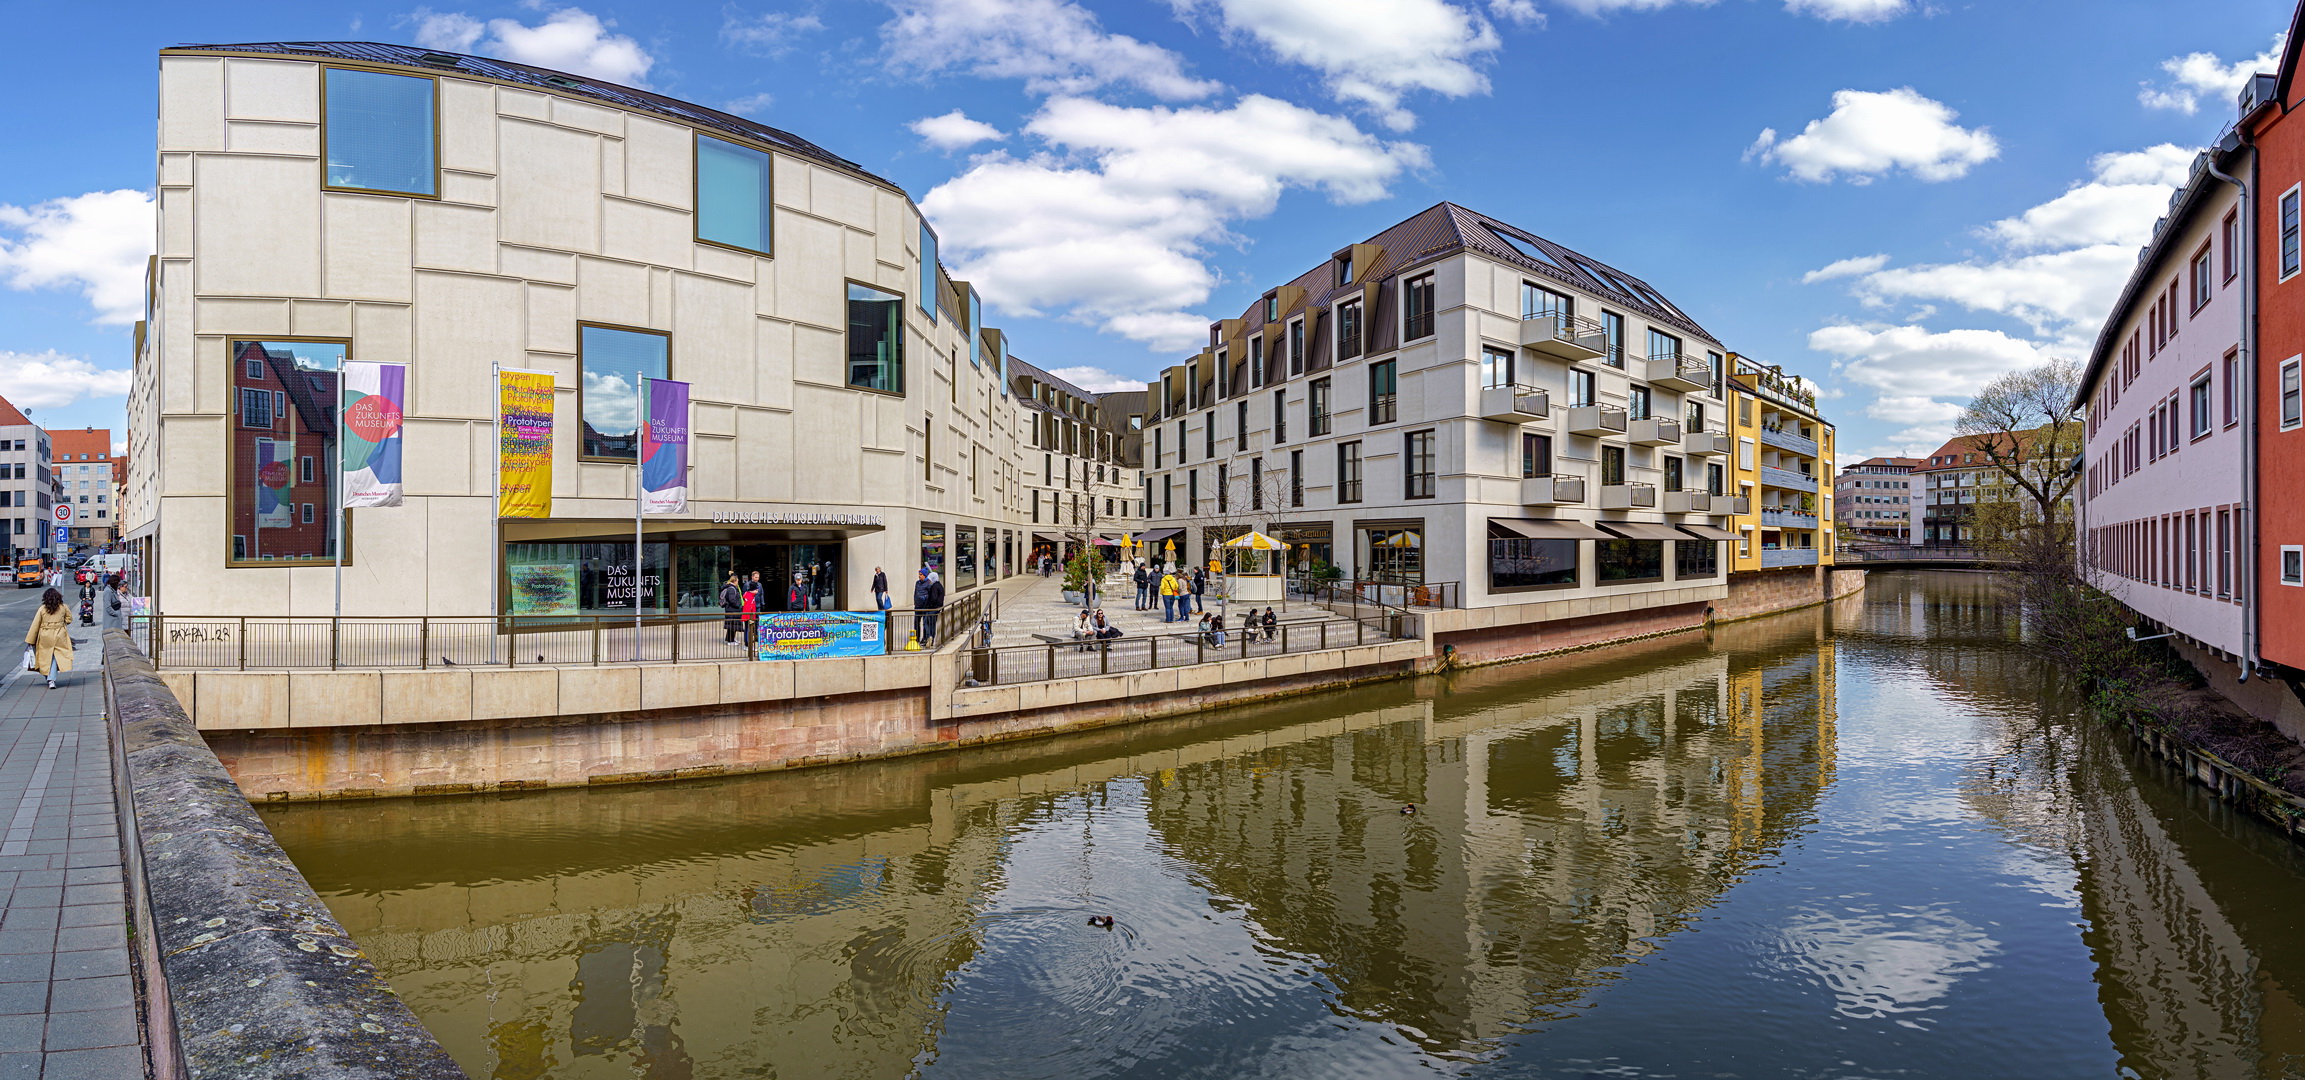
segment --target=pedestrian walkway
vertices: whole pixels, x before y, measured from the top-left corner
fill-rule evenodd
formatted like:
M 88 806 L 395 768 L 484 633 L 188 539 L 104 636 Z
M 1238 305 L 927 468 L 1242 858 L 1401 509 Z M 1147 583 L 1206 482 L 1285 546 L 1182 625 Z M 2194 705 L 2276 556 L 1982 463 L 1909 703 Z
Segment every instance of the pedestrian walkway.
M 1000 622 L 995 626 L 995 646 L 1043 644 L 1038 635 L 1070 640 L 1080 607 L 1064 598 L 1061 574 L 1045 577 L 1030 575 L 1001 584 Z M 1197 630 L 1199 613 L 1175 622 L 1165 622 L 1157 596 L 1150 611 L 1134 611 L 1134 584 L 1117 573 L 1108 576 L 1098 599 L 1109 623 L 1121 629 L 1125 635 L 1188 634 Z M 1298 622 L 1330 619 L 1336 616 L 1320 606 L 1300 602 L 1274 605 L 1276 620 Z M 1213 615 L 1225 610 L 1214 595 L 1202 597 L 1203 610 Z M 1246 606 L 1229 611 L 1227 623 L 1237 631 Z
M 144 1075 L 134 988 L 131 984 L 120 841 L 101 683 L 101 640 L 95 627 L 74 627 L 77 666 L 55 691 L 20 665 L 23 619 L 10 618 L 3 648 L 9 673 L 0 677 L 0 856 L 0 1041 L 0 1078 L 132 1078 Z

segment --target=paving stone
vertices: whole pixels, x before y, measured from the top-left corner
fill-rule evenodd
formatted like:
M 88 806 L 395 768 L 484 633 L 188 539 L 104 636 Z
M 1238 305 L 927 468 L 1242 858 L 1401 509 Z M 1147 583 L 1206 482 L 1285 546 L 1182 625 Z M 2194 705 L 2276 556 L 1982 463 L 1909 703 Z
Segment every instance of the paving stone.
M 135 1046 L 120 1046 L 49 1054 L 40 1080 L 118 1080 L 143 1076 L 144 1065 L 141 1048 Z
M 125 949 L 97 949 L 88 951 L 52 953 L 53 978 L 60 980 L 128 974 L 128 957 Z
M 48 1051 L 73 1050 L 138 1044 L 135 1008 L 132 1004 L 78 1012 L 52 1012 L 48 1014 L 43 1048 Z
M 46 1019 L 42 1014 L 0 1016 L 0 1053 L 8 1053 L 39 1050 Z
M 59 1012 L 122 1008 L 133 1008 L 135 1004 L 135 990 L 128 976 L 107 976 L 93 978 L 65 980 L 50 984 L 49 1006 Z
M 56 948 L 61 953 L 98 949 L 117 949 L 125 952 L 127 946 L 124 922 L 110 925 L 79 927 L 57 930 L 56 935 Z
M 0 983 L 0 1015 L 16 1015 L 32 1013 L 44 1013 L 48 1006 L 50 984 L 44 981 Z

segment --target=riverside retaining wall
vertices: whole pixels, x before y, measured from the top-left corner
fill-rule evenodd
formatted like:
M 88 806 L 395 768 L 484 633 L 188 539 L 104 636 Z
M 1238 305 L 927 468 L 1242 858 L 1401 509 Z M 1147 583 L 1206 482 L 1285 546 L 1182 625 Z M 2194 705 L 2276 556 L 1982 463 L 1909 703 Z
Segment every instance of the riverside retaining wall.
M 124 633 L 105 634 L 104 680 L 110 716 L 117 726 L 131 818 L 124 836 L 139 943 L 155 970 L 144 971 L 152 1050 L 163 1071 L 194 1078 L 301 1078 L 305 1080 L 459 1080 L 465 1075 L 386 983 L 289 860 L 169 691 Z

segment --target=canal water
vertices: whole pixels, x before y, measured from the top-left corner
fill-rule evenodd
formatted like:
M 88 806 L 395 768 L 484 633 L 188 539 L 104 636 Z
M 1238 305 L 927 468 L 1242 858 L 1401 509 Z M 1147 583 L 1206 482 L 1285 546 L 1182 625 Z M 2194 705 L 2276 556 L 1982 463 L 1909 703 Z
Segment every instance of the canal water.
M 279 839 L 408 1002 L 474 1078 L 971 1077 L 2276 1077 L 2305 1075 L 2305 855 L 2250 819 L 2231 814 L 2082 715 L 1984 574 L 1886 573 L 1836 605 L 1544 662 L 1488 668 L 1057 739 L 885 762 L 663 786 L 266 808 Z

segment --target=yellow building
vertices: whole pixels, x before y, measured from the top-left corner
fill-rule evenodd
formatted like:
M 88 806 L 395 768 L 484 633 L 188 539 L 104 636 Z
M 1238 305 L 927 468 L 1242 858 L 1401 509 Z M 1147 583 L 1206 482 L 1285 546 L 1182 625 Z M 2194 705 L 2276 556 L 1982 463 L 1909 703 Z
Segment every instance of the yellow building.
M 1728 394 L 1736 447 L 1729 471 L 1729 492 L 1737 497 L 1729 528 L 1739 536 L 1730 557 L 1732 572 L 1832 564 L 1835 533 L 1831 495 L 1834 430 L 1817 411 L 1814 390 L 1802 379 L 1732 352 Z

